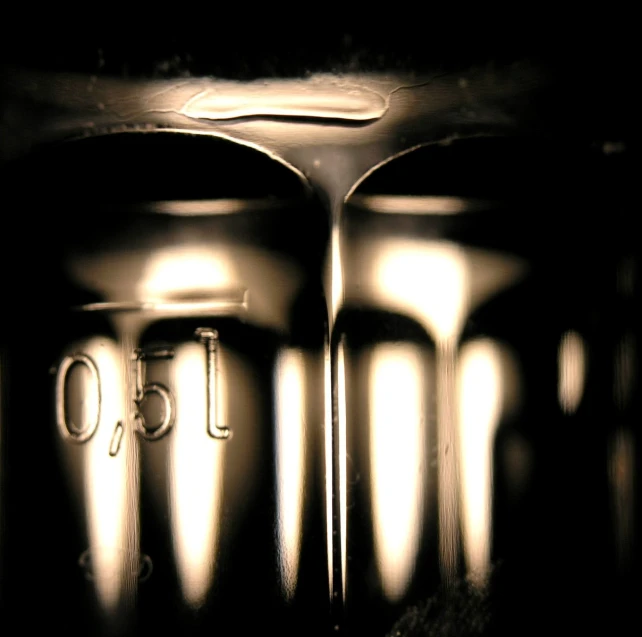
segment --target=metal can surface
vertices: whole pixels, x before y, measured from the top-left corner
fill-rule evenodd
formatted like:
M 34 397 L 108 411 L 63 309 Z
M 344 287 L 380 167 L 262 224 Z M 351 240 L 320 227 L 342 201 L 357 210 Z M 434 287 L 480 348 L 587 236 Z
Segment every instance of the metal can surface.
M 607 441 L 622 434 L 612 387 L 622 392 L 622 375 L 608 379 L 615 364 L 610 323 L 626 302 L 614 285 L 620 268 L 633 268 L 623 226 L 606 229 L 597 220 L 604 207 L 618 209 L 626 198 L 626 168 L 602 151 L 543 140 L 476 139 L 426 147 L 393 159 L 369 175 L 348 198 L 342 219 L 341 267 L 344 295 L 332 337 L 338 507 L 344 612 L 351 631 L 375 634 L 380 625 L 395 626 L 390 634 L 502 634 L 540 632 L 554 621 L 570 630 L 593 620 L 580 610 L 585 603 L 609 605 L 629 587 L 623 570 L 616 568 L 613 551 L 618 545 L 633 560 L 633 546 L 628 540 L 632 522 L 627 513 L 614 527 L 608 509 L 634 511 L 631 471 L 636 445 L 629 437 L 616 461 Z M 608 468 L 615 461 L 624 482 L 615 487 Z M 554 227 L 542 224 L 542 211 L 555 220 Z M 632 364 L 632 342 L 621 353 Z M 579 606 L 567 594 L 570 585 Z
M 149 139 L 128 136 L 70 143 L 26 163 L 15 176 L 17 180 L 49 182 L 45 199 L 23 193 L 19 205 L 25 220 L 40 214 L 39 203 L 56 212 L 56 219 L 35 242 L 48 251 L 36 285 L 19 291 L 21 304 L 38 295 L 38 315 L 26 320 L 42 332 L 34 349 L 19 342 L 7 343 L 12 398 L 7 413 L 6 493 L 23 493 L 26 499 L 10 496 L 6 514 L 11 523 L 4 538 L 7 612 L 37 575 L 43 613 L 70 633 L 147 634 L 165 627 L 184 633 L 249 630 L 257 619 L 247 612 L 248 599 L 258 600 L 262 622 L 288 634 L 320 628 L 328 618 L 327 563 L 322 455 L 323 400 L 322 383 L 327 320 L 320 275 L 325 222 L 306 184 L 295 173 L 252 149 L 178 136 Z M 215 198 L 186 200 L 180 198 L 201 163 L 216 166 Z M 49 377 L 31 367 L 34 355 L 51 366 Z M 26 426 L 19 425 L 23 400 L 33 403 Z M 81 178 L 81 191 L 69 196 L 72 178 Z M 147 199 L 148 192 L 171 194 L 170 199 Z M 252 180 L 239 197 L 238 185 Z
M 337 71 L 334 61 L 309 64 L 290 55 L 282 73 L 199 64 L 140 53 L 126 71 L 112 51 L 93 48 L 97 63 L 78 67 L 11 70 L 0 79 L 3 221 L 2 240 L 3 304 L 0 341 L 0 626 L 59 627 L 71 634 L 144 635 L 167 629 L 187 635 L 226 634 L 466 635 L 542 634 L 554 625 L 579 633 L 599 620 L 616 632 L 636 623 L 639 478 L 639 302 L 639 243 L 631 213 L 633 152 L 616 82 L 584 94 L 583 75 L 526 63 L 451 61 L 442 68 L 426 59 L 376 66 L 370 53 Z M 24 615 L 25 600 L 40 612 Z

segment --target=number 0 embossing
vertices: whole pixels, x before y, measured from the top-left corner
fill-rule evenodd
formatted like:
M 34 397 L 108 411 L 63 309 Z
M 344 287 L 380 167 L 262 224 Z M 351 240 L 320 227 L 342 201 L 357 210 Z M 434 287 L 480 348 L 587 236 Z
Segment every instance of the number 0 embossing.
M 84 354 L 75 354 L 64 357 L 57 371 L 55 396 L 56 402 L 56 419 L 58 428 L 63 438 L 76 443 L 85 443 L 94 435 L 100 421 L 101 405 L 101 389 L 98 369 L 94 361 L 88 356 Z M 67 379 L 70 371 L 75 365 L 83 365 L 88 369 L 96 386 L 97 398 L 96 414 L 94 419 L 89 418 L 87 423 L 79 429 L 76 423 L 69 423 L 67 417 L 65 393 Z

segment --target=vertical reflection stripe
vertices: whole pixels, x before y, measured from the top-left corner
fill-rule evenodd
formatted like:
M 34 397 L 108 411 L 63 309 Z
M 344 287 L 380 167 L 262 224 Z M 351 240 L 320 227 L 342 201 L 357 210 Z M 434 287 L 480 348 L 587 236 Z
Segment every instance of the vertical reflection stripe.
M 205 600 L 213 578 L 218 546 L 222 495 L 222 488 L 226 442 L 208 437 L 206 433 L 207 413 L 207 383 L 206 354 L 203 346 L 195 343 L 189 343 L 176 348 L 173 364 L 173 384 L 176 394 L 176 421 L 170 440 L 170 491 L 172 535 L 178 573 L 184 599 L 192 607 L 200 607 Z M 226 395 L 225 373 L 222 373 L 219 386 L 219 395 L 214 398 L 219 412 L 219 422 L 226 422 L 221 406 L 221 397 Z
M 331 381 L 332 375 L 331 357 L 329 344 L 326 340 L 325 346 L 324 367 L 324 398 L 325 414 L 324 441 L 325 463 L 325 489 L 326 511 L 326 546 L 328 565 L 329 596 L 331 601 L 334 594 L 334 561 L 333 557 L 334 545 L 333 531 L 334 527 L 333 516 L 333 469 L 334 465 L 333 452 L 332 393 Z
M 558 349 L 558 399 L 563 411 L 568 414 L 574 413 L 577 409 L 583 396 L 586 371 L 586 347 L 583 339 L 576 331 L 568 331 L 563 336 Z
M 376 557 L 385 596 L 392 602 L 399 600 L 406 591 L 414 571 L 422 527 L 423 511 L 426 494 L 426 476 L 425 457 L 427 446 L 424 367 L 420 349 L 417 345 L 384 344 L 376 347 L 372 353 L 369 388 L 370 438 L 370 472 Z
M 94 339 L 83 345 L 83 351 L 94 360 L 99 371 L 102 400 L 100 422 L 92 439 L 83 445 L 84 463 L 84 496 L 88 526 L 91 562 L 91 573 L 99 600 L 105 611 L 113 613 L 125 599 L 129 600 L 133 593 L 138 570 L 136 562 L 138 546 L 136 513 L 138 492 L 137 453 L 131 428 L 125 436 L 118 454 L 114 458 L 108 454 L 115 425 L 124 418 L 127 394 L 120 349 L 112 342 L 104 339 Z M 97 399 L 96 387 L 91 387 L 95 382 L 92 376 L 82 374 L 79 398 L 84 403 L 84 412 L 96 413 L 97 405 L 87 404 Z
M 304 499 L 306 458 L 305 449 L 306 432 L 305 413 L 306 406 L 305 383 L 305 360 L 302 352 L 284 349 L 280 354 L 277 361 L 275 377 L 276 444 L 277 522 L 281 579 L 285 596 L 289 599 L 294 596 L 297 584 L 300 553 Z
M 337 407 L 339 455 L 339 504 L 340 544 L 342 591 L 344 602 L 346 597 L 347 538 L 347 444 L 346 386 L 345 343 L 343 339 L 338 346 L 337 355 L 337 395 L 338 403 Z
M 492 454 L 495 432 L 500 418 L 503 399 L 502 366 L 501 355 L 496 345 L 491 340 L 478 340 L 466 344 L 460 351 L 458 377 L 458 409 L 463 533 L 465 556 L 469 576 L 476 585 L 484 585 L 490 565 L 492 488 L 492 475 L 493 467 Z

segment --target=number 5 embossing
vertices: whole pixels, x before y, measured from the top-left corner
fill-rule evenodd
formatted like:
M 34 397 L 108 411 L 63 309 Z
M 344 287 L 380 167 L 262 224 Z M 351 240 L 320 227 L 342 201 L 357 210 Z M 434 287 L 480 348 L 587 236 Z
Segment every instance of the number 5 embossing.
M 228 439 L 230 436 L 230 431 L 228 427 L 219 426 L 218 421 L 217 396 L 217 369 L 218 347 L 218 332 L 211 328 L 198 328 L 195 333 L 195 337 L 206 346 L 206 352 L 207 386 L 206 390 L 207 402 L 207 432 L 212 438 L 219 439 Z
M 160 383 L 145 383 L 146 369 L 145 360 L 167 360 L 175 357 L 172 348 L 162 347 L 160 348 L 147 348 L 134 350 L 133 360 L 135 365 L 135 396 L 134 400 L 137 410 L 135 414 L 135 430 L 144 438 L 151 441 L 158 440 L 168 432 L 174 424 L 175 416 L 175 408 L 174 399 L 169 389 Z M 145 399 L 154 393 L 163 401 L 163 417 L 159 425 L 154 428 L 149 427 L 141 410 L 141 406 Z

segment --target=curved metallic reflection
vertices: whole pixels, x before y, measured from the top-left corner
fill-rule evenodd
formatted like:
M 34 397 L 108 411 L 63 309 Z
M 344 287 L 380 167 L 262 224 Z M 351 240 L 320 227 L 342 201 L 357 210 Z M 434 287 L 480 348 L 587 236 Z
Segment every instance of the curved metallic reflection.
M 115 327 L 124 335 L 129 356 L 142 347 L 171 344 L 171 362 L 152 361 L 135 375 L 145 375 L 148 389 L 156 384 L 171 394 L 175 412 L 173 424 L 160 440 L 135 440 L 142 467 L 142 538 L 152 551 L 155 537 L 166 537 L 173 549 L 173 565 L 185 606 L 207 613 L 215 586 L 224 600 L 246 577 L 243 570 L 228 568 L 230 556 L 252 555 L 256 547 L 245 547 L 246 519 L 264 522 L 271 503 L 252 499 L 257 493 L 268 492 L 276 486 L 278 536 L 285 597 L 293 597 L 298 589 L 298 563 L 303 544 L 301 511 L 305 506 L 303 493 L 293 496 L 293 490 L 305 488 L 302 474 L 306 469 L 288 448 L 288 458 L 279 468 L 279 485 L 255 479 L 268 448 L 261 452 L 261 443 L 271 440 L 261 413 L 263 360 L 252 360 L 256 354 L 234 345 L 225 349 L 226 333 L 221 333 L 221 374 L 217 374 L 217 419 L 208 412 L 207 347 L 192 333 L 178 337 L 185 322 L 198 319 L 193 328 L 217 329 L 217 322 L 241 318 L 251 336 L 264 327 L 281 334 L 291 329 L 291 308 L 304 278 L 303 265 L 279 250 L 253 244 L 233 234 L 238 219 L 204 216 L 181 218 L 183 242 L 164 232 L 165 217 L 150 215 L 139 222 L 148 225 L 148 247 L 128 244 L 119 252 L 107 246 L 92 253 L 72 255 L 67 262 L 76 280 L 102 300 L 82 309 L 93 312 L 108 312 Z M 302 438 L 301 421 L 294 425 L 291 394 L 304 362 L 293 357 L 284 362 L 288 395 L 281 400 L 282 425 L 287 431 L 278 444 L 295 444 L 293 433 Z M 140 392 L 129 357 L 126 364 L 128 404 L 135 403 L 134 387 Z M 211 434 L 218 425 L 229 426 L 230 440 L 215 440 Z M 266 584 L 266 573 L 261 569 L 258 587 Z M 134 431 L 133 414 L 123 430 Z M 158 520 L 169 520 L 168 528 L 157 528 Z M 215 237 L 215 242 L 205 242 L 205 237 Z M 235 324 L 236 339 L 241 325 Z
M 291 349 L 285 349 L 280 352 L 275 371 L 276 467 L 278 556 L 283 590 L 287 599 L 291 599 L 296 591 L 301 547 L 306 465 L 306 426 L 305 409 L 306 405 L 305 360 L 303 352 Z
M 196 343 L 189 343 L 176 348 L 173 384 L 178 397 L 175 432 L 170 443 L 170 507 L 173 541 L 178 573 L 184 598 L 191 607 L 199 607 L 204 601 L 212 581 L 218 548 L 225 455 L 225 448 L 220 442 L 203 436 L 207 419 L 207 370 L 203 347 Z M 226 416 L 224 408 L 226 392 L 225 374 L 221 374 L 218 395 L 215 400 L 220 422 L 225 422 Z
M 169 518 L 168 536 L 171 540 L 172 552 L 182 599 L 191 610 L 207 612 L 208 604 L 215 603 L 211 596 L 215 583 L 224 591 L 246 577 L 242 571 L 230 570 L 225 551 L 236 550 L 237 532 L 242 530 L 246 509 L 252 502 L 257 485 L 256 476 L 257 453 L 260 449 L 261 429 L 255 396 L 258 388 L 253 379 L 253 370 L 234 352 L 219 341 L 215 384 L 208 385 L 208 349 L 196 337 L 201 330 L 187 333 L 188 340 L 180 341 L 173 346 L 174 355 L 170 363 L 164 365 L 168 385 L 175 396 L 176 419 L 172 430 L 160 441 L 141 441 L 141 453 L 146 461 L 146 488 L 144 494 L 151 497 L 161 519 Z M 214 414 L 218 423 L 229 425 L 230 435 L 226 438 L 215 438 L 208 434 L 208 427 Z M 215 323 L 216 319 L 204 319 L 204 323 Z
M 371 354 L 369 391 L 370 421 L 370 471 L 375 550 L 383 591 L 391 602 L 398 601 L 406 591 L 415 568 L 426 498 L 426 482 L 425 451 L 427 447 L 427 418 L 425 365 L 421 349 L 414 345 L 389 343 L 376 346 Z
M 558 355 L 558 399 L 563 411 L 567 414 L 573 414 L 579 406 L 583 395 L 586 375 L 586 347 L 583 339 L 580 334 L 574 331 L 568 331 L 563 336 L 559 346 Z
M 35 507 L 28 522 L 61 514 L 47 533 L 45 558 L 31 557 L 28 565 L 40 563 L 55 586 L 45 592 L 57 626 L 74 634 L 146 634 L 160 629 L 189 633 L 245 631 L 255 618 L 245 612 L 248 598 L 260 601 L 264 623 L 288 634 L 311 618 L 327 621 L 326 545 L 315 527 L 322 519 L 323 496 L 313 444 L 318 429 L 307 425 L 320 406 L 314 393 L 320 371 L 323 340 L 327 330 L 320 269 L 329 229 L 319 201 L 301 177 L 277 164 L 276 172 L 289 173 L 283 180 L 255 169 L 250 157 L 232 144 L 200 145 L 196 152 L 175 153 L 177 135 L 119 135 L 65 146 L 42 162 L 43 174 L 64 161 L 60 175 L 79 175 L 67 167 L 92 164 L 92 202 L 64 187 L 48 197 L 49 205 L 64 202 L 65 246 L 47 252 L 51 267 L 41 273 L 47 309 L 61 326 L 39 346 L 12 345 L 26 396 L 41 394 L 55 378 L 30 381 L 32 353 L 50 365 L 59 354 L 68 361 L 61 374 L 64 389 L 56 416 L 70 414 L 63 428 L 49 427 L 32 449 L 27 426 L 20 429 L 18 464 L 27 456 L 36 458 L 46 480 L 47 508 Z M 118 168 L 116 180 L 109 169 L 139 152 L 148 162 L 131 160 L 148 174 Z M 32 475 L 36 497 L 43 477 L 25 467 L 12 485 Z M 212 188 L 197 168 L 211 164 L 213 155 L 216 175 Z M 278 364 L 282 378 L 274 379 L 274 365 L 284 344 L 292 347 Z M 37 531 L 23 539 L 17 526 L 15 547 L 26 548 Z M 84 231 L 88 205 L 96 232 Z M 10 571 L 20 576 L 20 556 L 15 556 Z M 50 408 L 31 416 L 47 422 Z M 29 198 L 23 210 L 41 205 Z M 50 438 L 59 453 L 47 453 Z M 307 514 L 311 533 L 303 534 Z M 173 156 L 184 171 L 170 165 Z
M 138 545 L 136 516 L 138 491 L 137 456 L 132 433 L 125 428 L 118 453 L 114 455 L 110 454 L 114 431 L 123 421 L 126 415 L 123 367 L 120 350 L 114 342 L 103 338 L 95 338 L 76 345 L 94 361 L 99 373 L 100 392 L 102 397 L 99 423 L 92 438 L 81 446 L 69 447 L 69 443 L 63 442 L 67 468 L 71 475 L 76 492 L 82 495 L 87 526 L 88 548 L 91 564 L 91 576 L 100 606 L 109 614 L 113 614 L 134 595 L 138 571 L 137 555 Z M 69 408 L 81 412 L 81 418 L 98 412 L 96 378 L 79 370 L 68 384 L 72 386 Z
M 459 516 L 458 507 L 459 475 L 457 455 L 448 450 L 458 448 L 454 408 L 455 400 L 455 373 L 457 362 L 457 344 L 462 327 L 471 310 L 497 292 L 515 282 L 524 273 L 524 264 L 516 258 L 481 250 L 467 249 L 451 242 L 414 239 L 373 239 L 362 244 L 358 264 L 359 271 L 352 272 L 349 294 L 353 298 L 410 316 L 422 324 L 437 342 L 437 417 L 439 453 L 438 471 L 440 546 L 440 558 L 443 577 L 448 581 L 455 576 L 458 553 Z

